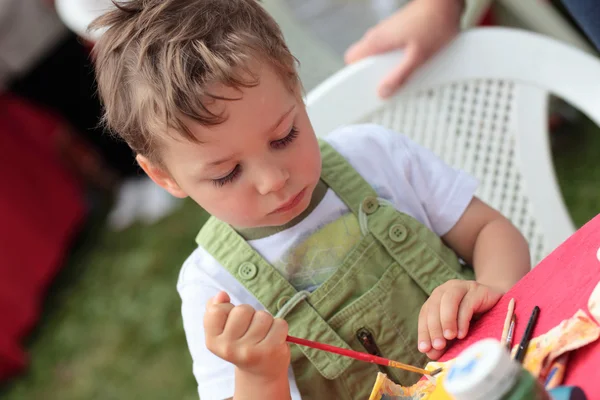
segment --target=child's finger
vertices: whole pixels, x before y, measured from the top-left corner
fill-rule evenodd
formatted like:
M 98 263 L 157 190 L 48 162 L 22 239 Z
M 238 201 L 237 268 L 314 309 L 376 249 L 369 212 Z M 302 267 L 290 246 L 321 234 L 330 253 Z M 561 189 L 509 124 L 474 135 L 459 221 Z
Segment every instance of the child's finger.
M 230 302 L 230 298 L 228 294 L 226 292 L 222 291 L 221 291 L 207 302 L 207 308 L 212 305 L 222 304 L 224 303 L 228 303 Z
M 247 340 L 251 343 L 257 343 L 261 342 L 265 338 L 272 326 L 274 319 L 268 312 L 264 311 L 256 311 L 250 324 L 250 326 L 244 337 Z
M 441 301 L 440 308 L 440 320 L 444 338 L 450 340 L 457 338 L 458 330 L 457 321 L 459 308 L 465 294 L 464 291 L 458 290 L 450 290 L 445 292 Z
M 474 289 L 469 291 L 465 296 L 460 306 L 458 316 L 459 332 L 458 337 L 461 339 L 465 337 L 468 332 L 471 321 L 474 315 L 488 310 L 498 302 L 502 295 L 483 285 L 479 285 Z
M 236 307 L 231 311 L 227 320 L 222 336 L 228 340 L 236 340 L 242 337 L 247 332 L 256 310 L 250 306 L 245 304 Z
M 441 350 L 432 349 L 431 351 L 430 351 L 426 353 L 427 357 L 434 361 L 437 360 L 445 353 L 446 349 L 445 348 Z
M 441 326 L 440 316 L 441 300 L 442 296 L 433 294 L 428 301 L 428 309 L 427 322 L 431 343 L 433 348 L 439 350 L 443 349 L 446 345 L 446 341 L 443 335 L 442 324 Z
M 477 304 L 477 306 L 473 308 L 474 315 L 480 314 L 485 312 L 492 308 L 502 297 L 502 293 L 496 291 L 487 286 L 480 285 L 478 289 L 479 289 L 479 296 L 480 300 Z
M 227 303 L 231 302 L 230 301 L 230 297 L 226 292 L 222 291 L 218 293 L 213 299 L 214 304 Z
M 479 297 L 480 295 L 478 290 L 470 290 L 465 296 L 459 308 L 458 315 L 458 338 L 463 339 L 467 335 L 474 312 L 474 309 L 479 301 Z
M 423 353 L 425 353 L 431 350 L 431 343 L 430 339 L 428 326 L 427 321 L 428 311 L 427 313 L 428 305 L 427 301 L 421 308 L 418 320 L 418 350 Z
M 279 318 L 274 318 L 270 329 L 261 344 L 275 345 L 279 345 L 285 343 L 286 341 L 289 329 L 287 322 L 283 319 Z
M 222 334 L 231 311 L 234 307 L 231 303 L 225 303 L 221 304 L 210 304 L 207 308 L 206 312 L 204 316 L 204 323 L 205 333 L 207 337 L 212 336 L 218 336 Z

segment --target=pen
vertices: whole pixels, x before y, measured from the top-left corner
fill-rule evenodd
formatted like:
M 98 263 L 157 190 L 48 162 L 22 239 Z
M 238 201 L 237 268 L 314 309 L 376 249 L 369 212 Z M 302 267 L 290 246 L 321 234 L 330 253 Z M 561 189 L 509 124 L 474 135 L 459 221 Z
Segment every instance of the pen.
M 522 363 L 524 359 L 527 349 L 530 340 L 540 311 L 540 308 L 537 306 L 535 306 L 529 320 L 524 334 L 518 347 L 515 357 L 515 361 Z

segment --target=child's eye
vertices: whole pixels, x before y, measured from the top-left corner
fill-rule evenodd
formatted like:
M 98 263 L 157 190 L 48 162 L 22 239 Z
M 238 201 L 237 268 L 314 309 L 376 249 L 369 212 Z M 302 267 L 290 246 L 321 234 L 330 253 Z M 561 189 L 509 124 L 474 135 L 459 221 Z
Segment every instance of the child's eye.
M 275 148 L 276 149 L 280 149 L 284 148 L 297 138 L 298 134 L 298 131 L 296 127 L 292 127 L 288 135 L 281 139 L 271 142 L 271 147 Z
M 213 184 L 218 187 L 221 187 L 228 183 L 234 182 L 233 181 L 237 178 L 238 178 L 241 172 L 241 167 L 238 163 L 235 167 L 228 175 L 221 178 L 215 179 L 213 179 Z

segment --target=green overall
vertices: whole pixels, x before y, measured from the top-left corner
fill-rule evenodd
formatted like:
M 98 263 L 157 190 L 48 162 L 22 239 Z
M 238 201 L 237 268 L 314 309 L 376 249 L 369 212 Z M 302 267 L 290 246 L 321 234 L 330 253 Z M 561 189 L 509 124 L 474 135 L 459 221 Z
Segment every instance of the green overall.
M 446 281 L 454 279 L 473 279 L 473 271 L 461 265 L 452 250 L 445 246 L 440 238 L 417 220 L 396 210 L 391 204 L 377 198 L 375 191 L 350 165 L 344 158 L 325 142 L 321 142 L 322 164 L 321 178 L 341 199 L 359 220 L 362 233 L 359 243 L 349 252 L 336 272 L 312 293 L 298 291 L 272 266 L 262 257 L 230 226 L 214 218 L 208 221 L 198 235 L 197 242 L 228 270 L 272 314 L 284 317 L 288 323 L 290 335 L 342 347 L 376 354 L 405 363 L 422 366 L 427 362 L 426 356 L 417 351 L 417 321 L 421 307 L 435 288 Z M 292 344 L 292 365 L 296 381 L 303 399 L 367 399 L 380 369 L 387 373 L 390 378 L 404 385 L 411 385 L 421 377 L 417 374 L 375 365 Z

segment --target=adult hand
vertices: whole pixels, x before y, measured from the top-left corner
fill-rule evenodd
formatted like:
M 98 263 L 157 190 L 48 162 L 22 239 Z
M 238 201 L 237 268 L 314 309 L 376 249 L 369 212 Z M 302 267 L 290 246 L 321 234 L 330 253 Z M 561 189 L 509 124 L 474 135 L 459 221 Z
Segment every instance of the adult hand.
M 366 57 L 398 49 L 404 49 L 404 55 L 400 64 L 393 69 L 381 82 L 378 90 L 381 97 L 389 97 L 400 87 L 413 71 L 426 61 L 456 36 L 460 28 L 460 18 L 464 4 L 464 0 L 413 0 L 394 14 L 371 29 L 356 43 L 347 50 L 345 57 L 346 63 L 353 63 Z

